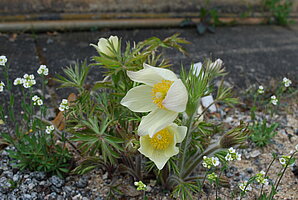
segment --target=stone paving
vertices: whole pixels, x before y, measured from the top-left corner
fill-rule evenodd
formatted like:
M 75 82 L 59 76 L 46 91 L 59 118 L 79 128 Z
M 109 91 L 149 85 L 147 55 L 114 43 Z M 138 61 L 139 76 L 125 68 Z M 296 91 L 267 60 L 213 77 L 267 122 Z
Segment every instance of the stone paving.
M 12 78 L 20 76 L 24 73 L 34 73 L 40 64 L 46 64 L 52 72 L 61 73 L 61 68 L 82 60 L 87 59 L 88 63 L 92 62 L 91 57 L 97 53 L 93 47 L 89 46 L 90 43 L 97 43 L 98 38 L 113 35 L 119 36 L 125 41 L 140 41 L 153 36 L 158 37 L 162 39 L 179 32 L 183 37 L 192 43 L 185 46 L 189 53 L 189 57 L 173 50 L 166 50 L 165 54 L 173 62 L 175 71 L 179 69 L 181 64 L 188 66 L 193 62 L 202 61 L 204 57 L 220 58 L 224 61 L 226 69 L 229 73 L 227 80 L 237 88 L 239 87 L 244 88 L 254 83 L 258 82 L 265 85 L 271 78 L 280 80 L 285 76 L 293 80 L 294 84 L 298 82 L 298 26 L 295 25 L 290 28 L 286 28 L 277 26 L 247 26 L 221 27 L 217 28 L 215 34 L 208 33 L 202 36 L 198 35 L 194 28 L 184 29 L 142 29 L 120 30 L 108 30 L 84 32 L 49 33 L 8 35 L 4 34 L 0 35 L 0 54 L 7 56 L 11 64 Z M 92 80 L 99 80 L 101 76 L 100 70 L 95 67 L 92 70 Z

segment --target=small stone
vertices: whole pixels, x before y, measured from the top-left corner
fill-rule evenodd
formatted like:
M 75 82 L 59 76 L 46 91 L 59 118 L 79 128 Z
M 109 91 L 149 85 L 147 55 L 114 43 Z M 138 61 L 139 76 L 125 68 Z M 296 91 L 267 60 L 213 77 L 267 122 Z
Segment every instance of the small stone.
M 75 187 L 81 188 L 85 188 L 88 184 L 88 180 L 85 179 L 87 178 L 80 178 L 78 182 L 77 181 L 75 185 L 77 186 Z
M 253 173 L 253 169 L 252 168 L 248 168 L 246 169 L 247 173 L 252 174 Z
M 106 173 L 102 175 L 102 179 L 105 180 L 108 178 L 108 173 L 106 171 Z
M 258 150 L 255 150 L 251 152 L 249 156 L 253 158 L 254 158 L 260 155 L 262 153 Z
M 49 182 L 53 184 L 52 185 L 58 188 L 62 187 L 64 184 L 64 180 L 61 179 L 57 176 L 53 176 L 51 177 L 50 177 L 49 181 L 51 181 Z
M 31 176 L 37 180 L 40 181 L 44 180 L 46 177 L 46 176 L 45 172 L 34 172 L 30 174 L 32 175 Z

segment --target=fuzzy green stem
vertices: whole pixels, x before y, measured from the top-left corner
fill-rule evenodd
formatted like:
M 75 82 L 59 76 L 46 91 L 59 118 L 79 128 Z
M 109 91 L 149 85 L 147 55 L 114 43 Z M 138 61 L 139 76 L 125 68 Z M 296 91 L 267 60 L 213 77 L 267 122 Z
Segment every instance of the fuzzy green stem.
M 275 191 L 277 191 L 278 187 L 283 176 L 286 170 L 289 165 L 290 160 L 292 159 L 296 152 L 295 152 L 293 153 L 292 153 L 291 157 L 290 157 L 288 162 L 286 164 L 282 171 L 282 173 L 279 178 L 275 183 L 274 186 L 275 184 Z M 269 200 L 273 200 L 273 196 L 274 196 L 273 194 Z M 270 194 L 273 193 L 272 189 L 270 193 Z
M 264 176 L 265 177 L 266 177 L 271 167 L 276 159 L 276 158 L 275 156 L 269 165 Z M 262 191 L 263 193 L 264 184 L 262 184 L 262 185 L 259 196 L 261 199 Z
M 181 173 L 181 178 L 185 178 L 192 173 L 192 172 L 202 160 L 203 158 L 203 156 L 208 155 L 221 148 L 219 143 L 215 143 L 215 144 L 210 145 L 204 152 L 199 155 L 199 152 L 198 152 L 189 160 L 194 160 L 189 164 L 191 165 L 186 166 L 186 170 Z

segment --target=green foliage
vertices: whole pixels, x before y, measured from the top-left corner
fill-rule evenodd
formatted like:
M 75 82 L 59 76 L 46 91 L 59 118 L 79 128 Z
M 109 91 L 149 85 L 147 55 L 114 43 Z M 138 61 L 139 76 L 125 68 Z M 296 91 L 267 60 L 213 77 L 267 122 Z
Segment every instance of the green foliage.
M 270 15 L 269 23 L 271 23 L 284 26 L 288 25 L 293 22 L 290 20 L 289 19 L 290 13 L 292 9 L 293 2 L 292 2 L 289 0 L 264 0 L 264 8 L 270 12 L 271 16 Z
M 77 127 L 82 129 L 82 131 L 73 132 L 74 137 L 73 137 L 72 141 L 79 141 L 80 143 L 79 147 L 82 151 L 83 155 L 95 156 L 99 152 L 102 156 L 104 163 L 108 162 L 115 163 L 115 159 L 120 157 L 119 153 L 123 150 L 120 144 L 123 143 L 123 140 L 119 138 L 112 135 L 108 131 L 109 124 L 112 122 L 107 118 L 103 119 L 100 123 L 97 118 L 94 117 L 87 120 L 82 120 L 80 124 Z
M 271 139 L 278 133 L 275 131 L 278 126 L 278 124 L 276 123 L 274 123 L 269 126 L 267 125 L 267 121 L 263 119 L 262 123 L 257 122 L 248 128 L 251 130 L 251 134 L 250 138 L 257 146 L 262 147 L 263 147 L 270 143 Z
M 220 21 L 217 9 L 214 8 L 210 9 L 203 7 L 202 9 L 201 7 L 199 14 L 200 22 L 196 24 L 195 22 L 194 22 L 189 18 L 186 19 L 181 22 L 180 26 L 183 27 L 196 26 L 197 33 L 200 35 L 202 35 L 207 32 L 214 33 L 215 33 L 215 29 L 217 25 L 218 26 L 223 25 L 223 22 Z
M 86 60 L 81 64 L 77 62 L 74 66 L 72 66 L 62 69 L 66 77 L 64 77 L 58 74 L 56 79 L 55 80 L 62 84 L 61 85 L 60 87 L 71 87 L 76 88 L 80 91 L 79 92 L 83 91 L 84 87 L 84 83 L 88 74 L 90 68 L 91 67 L 87 66 Z
M 32 171 L 43 171 L 48 173 L 57 175 L 61 177 L 69 172 L 71 166 L 70 161 L 72 157 L 65 145 L 66 144 L 57 144 L 53 136 L 49 135 L 45 136 L 41 131 L 37 131 L 26 134 L 27 133 L 23 134 L 19 132 L 17 138 L 13 138 L 8 134 L 2 134 L 2 137 L 12 144 L 17 149 L 8 151 L 10 157 L 14 159 L 19 161 L 15 166 L 21 169 L 21 170 L 28 169 Z

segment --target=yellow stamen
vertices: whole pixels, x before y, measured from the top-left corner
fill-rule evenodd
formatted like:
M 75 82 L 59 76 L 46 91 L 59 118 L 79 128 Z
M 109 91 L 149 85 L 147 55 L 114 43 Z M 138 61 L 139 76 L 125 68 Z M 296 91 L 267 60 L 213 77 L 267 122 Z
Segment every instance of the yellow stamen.
M 167 94 L 167 93 L 174 81 L 166 80 L 162 80 L 161 82 L 154 85 L 152 89 L 152 99 L 155 104 L 157 104 L 158 107 L 163 109 L 165 108 L 162 104 L 163 101 Z
M 173 134 L 172 134 L 167 130 L 169 129 L 163 129 L 155 134 L 151 139 L 150 137 L 150 143 L 153 147 L 154 148 L 158 150 L 163 150 L 167 148 L 173 141 Z

